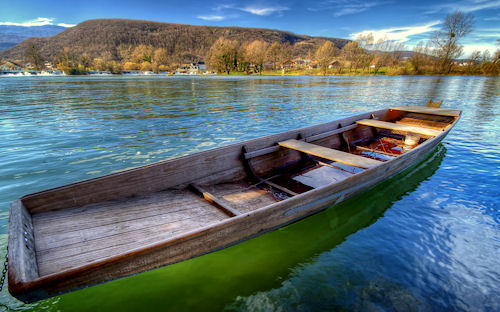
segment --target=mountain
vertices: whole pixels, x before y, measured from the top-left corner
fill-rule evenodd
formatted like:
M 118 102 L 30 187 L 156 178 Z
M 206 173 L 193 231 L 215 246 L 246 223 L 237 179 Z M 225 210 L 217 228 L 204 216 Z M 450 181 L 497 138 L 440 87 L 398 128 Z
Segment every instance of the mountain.
M 0 50 L 4 50 L 14 46 L 20 43 L 26 39 L 32 37 L 50 37 L 55 35 L 61 32 L 67 28 L 55 25 L 33 26 L 30 27 L 22 26 L 0 25 Z
M 44 60 L 54 60 L 66 47 L 78 60 L 83 56 L 90 58 L 102 58 L 123 61 L 133 48 L 141 44 L 149 45 L 155 48 L 164 48 L 170 57 L 175 57 L 180 62 L 188 62 L 204 59 L 212 44 L 220 37 L 235 40 L 241 43 L 256 40 L 263 40 L 269 43 L 275 42 L 290 43 L 293 47 L 294 56 L 306 56 L 311 53 L 325 40 L 331 40 L 339 49 L 349 41 L 344 39 L 305 36 L 283 31 L 268 29 L 232 27 L 198 26 L 135 20 L 117 19 L 97 19 L 83 22 L 74 27 L 69 28 L 54 36 L 47 38 L 30 38 L 15 46 L 5 51 L 0 51 L 0 59 L 21 60 L 25 59 L 26 50 L 34 45 Z

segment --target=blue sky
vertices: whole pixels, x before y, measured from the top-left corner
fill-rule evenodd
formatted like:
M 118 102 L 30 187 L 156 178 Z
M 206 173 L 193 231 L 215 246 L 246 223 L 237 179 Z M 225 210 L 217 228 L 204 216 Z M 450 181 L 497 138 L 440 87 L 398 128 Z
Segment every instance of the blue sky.
M 463 41 L 467 55 L 474 50 L 489 49 L 492 54 L 498 47 L 497 39 L 500 39 L 500 0 L 482 0 L 434 1 L 430 0 L 412 1 L 371 0 L 367 1 L 351 0 L 320 0 L 316 1 L 276 0 L 192 0 L 176 1 L 128 0 L 112 1 L 78 0 L 63 2 L 59 0 L 33 1 L 12 1 L 8 0 L 1 5 L 0 16 L 0 24 L 32 25 L 49 24 L 69 26 L 94 18 L 123 18 L 200 25 L 255 27 L 277 29 L 301 34 L 354 39 L 357 34 L 371 32 L 377 37 L 387 37 L 404 43 L 411 49 L 418 41 L 428 39 L 433 31 L 439 28 L 444 17 L 455 10 L 460 10 L 475 15 L 475 31 Z

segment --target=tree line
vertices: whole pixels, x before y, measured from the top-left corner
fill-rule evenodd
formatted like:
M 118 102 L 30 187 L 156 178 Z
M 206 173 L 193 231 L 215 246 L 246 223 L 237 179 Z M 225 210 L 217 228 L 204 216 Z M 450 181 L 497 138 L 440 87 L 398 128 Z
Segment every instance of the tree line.
M 205 52 L 187 56 L 190 61 L 204 60 L 212 71 L 229 74 L 233 72 L 263 74 L 265 67 L 272 72 L 294 71 L 305 74 L 348 74 L 352 73 L 365 74 L 477 74 L 498 75 L 500 71 L 500 48 L 491 55 L 489 51 L 476 51 L 465 61 L 458 61 L 463 54 L 463 47 L 459 41 L 472 32 L 475 20 L 472 15 L 458 11 L 445 17 L 440 31 L 435 32 L 425 45 L 421 41 L 410 53 L 404 44 L 385 38 L 375 40 L 372 34 L 363 35 L 340 47 L 330 40 L 310 42 L 298 41 L 292 44 L 287 41 L 275 41 L 271 43 L 261 39 L 242 41 L 221 36 Z M 174 70 L 186 60 L 186 54 L 174 53 L 165 47 L 155 47 L 150 44 L 132 44 L 122 43 L 114 48 L 114 52 L 104 51 L 97 57 L 92 57 L 85 52 L 79 55 L 67 47 L 62 49 L 54 59 L 57 68 L 68 73 L 80 74 L 90 69 L 115 72 L 136 70 L 157 72 Z M 26 51 L 26 58 L 37 68 L 43 68 L 42 58 L 35 45 L 30 45 Z M 300 65 L 295 61 L 303 61 Z

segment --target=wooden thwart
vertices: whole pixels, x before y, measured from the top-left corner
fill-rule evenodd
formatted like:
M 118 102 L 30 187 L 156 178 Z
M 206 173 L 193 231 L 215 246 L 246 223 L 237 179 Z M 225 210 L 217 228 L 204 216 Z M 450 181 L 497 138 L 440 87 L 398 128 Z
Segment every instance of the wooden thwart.
M 411 112 L 427 114 L 438 115 L 444 116 L 459 117 L 460 115 L 460 111 L 458 110 L 447 109 L 441 108 L 427 107 L 417 106 L 409 105 L 411 106 L 406 106 L 394 107 L 390 108 L 390 110 L 394 110 Z
M 414 126 L 399 124 L 377 120 L 371 119 L 364 119 L 356 122 L 357 124 L 393 130 L 398 131 L 402 131 L 425 135 L 434 137 L 442 133 L 442 131 Z
M 280 146 L 300 151 L 308 154 L 338 162 L 353 166 L 362 168 L 367 169 L 378 165 L 382 163 L 382 162 L 368 158 L 363 157 L 332 149 L 313 144 L 308 143 L 292 139 L 278 143 Z

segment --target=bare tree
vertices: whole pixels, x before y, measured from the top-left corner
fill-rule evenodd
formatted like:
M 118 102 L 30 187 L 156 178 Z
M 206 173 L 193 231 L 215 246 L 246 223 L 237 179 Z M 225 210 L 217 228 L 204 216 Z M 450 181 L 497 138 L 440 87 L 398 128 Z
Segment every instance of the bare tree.
M 355 41 L 351 41 L 342 48 L 341 53 L 341 57 L 344 64 L 349 64 L 349 71 L 351 72 L 353 67 L 357 68 L 361 61 L 362 56 L 366 53 L 359 45 L 359 43 Z
M 442 30 L 437 31 L 431 39 L 431 41 L 435 47 L 435 54 L 439 61 L 440 69 L 442 73 L 450 73 L 452 68 L 453 60 L 459 58 L 463 52 L 463 48 L 458 41 L 473 31 L 474 19 L 472 15 L 464 13 L 460 11 L 456 11 L 446 17 L 442 25 Z
M 421 41 L 417 44 L 418 45 L 414 47 L 413 52 L 409 60 L 410 62 L 413 66 L 417 74 L 421 74 L 424 73 L 424 69 L 430 65 L 431 63 L 431 58 L 429 55 L 429 46 L 427 45 L 424 46 L 422 41 Z
M 248 45 L 246 50 L 246 54 L 248 59 L 255 67 L 260 74 L 262 74 L 263 66 L 264 63 L 266 58 L 266 52 L 268 44 L 265 42 L 261 40 L 255 40 Z
M 39 49 L 34 44 L 29 46 L 26 50 L 25 55 L 28 61 L 31 63 L 35 70 L 39 70 L 43 68 L 44 64 L 43 60 L 39 52 Z
M 152 63 L 151 61 L 152 66 L 152 70 L 157 73 L 159 70 L 160 65 L 167 65 L 168 63 L 168 54 L 166 50 L 162 48 L 157 48 L 159 49 L 154 50 L 152 57 Z
M 323 72 L 323 74 L 326 74 L 328 67 L 338 53 L 338 49 L 335 47 L 331 41 L 325 41 L 316 51 L 315 55 L 315 59 L 318 61 L 318 65 L 319 65 Z
M 280 53 L 281 55 L 281 44 L 277 42 L 273 42 L 269 47 L 266 52 L 266 59 L 271 62 L 273 63 L 273 70 L 276 70 L 281 58 Z
M 359 64 L 363 69 L 364 72 L 365 68 L 369 67 L 375 56 L 373 52 L 376 48 L 376 44 L 372 33 L 369 33 L 369 34 L 357 36 L 356 41 L 358 45 L 361 50 L 358 50 L 359 54 Z M 371 53 L 369 52 L 372 51 Z
M 212 46 L 208 54 L 208 64 L 211 68 L 216 69 L 219 73 L 225 71 L 228 75 L 237 65 L 238 43 L 236 40 L 230 40 L 220 37 Z

